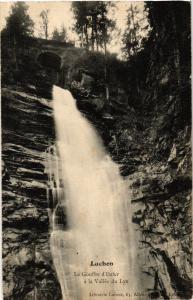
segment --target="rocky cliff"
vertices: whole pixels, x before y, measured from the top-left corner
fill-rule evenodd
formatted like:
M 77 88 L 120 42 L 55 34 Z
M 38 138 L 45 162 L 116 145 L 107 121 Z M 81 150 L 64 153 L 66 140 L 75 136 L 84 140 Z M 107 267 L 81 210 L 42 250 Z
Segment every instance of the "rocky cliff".
M 159 107 L 160 112 L 155 115 L 155 112 L 142 115 L 130 107 L 124 112 L 114 114 L 111 126 L 109 141 L 106 146 L 113 158 L 120 166 L 120 170 L 128 184 L 129 193 L 128 197 L 131 201 L 133 205 L 133 221 L 136 225 L 136 232 L 139 242 L 139 262 L 142 274 L 142 291 L 144 285 L 151 299 L 191 299 L 192 291 L 191 271 L 192 265 L 191 242 L 191 189 L 192 185 L 191 178 L 191 130 L 190 125 L 186 124 L 183 128 L 177 129 L 175 122 L 176 116 L 175 111 L 179 112 L 175 102 L 171 104 L 169 101 Z M 164 133 L 160 134 L 161 128 L 164 127 L 166 118 L 168 120 L 167 129 Z M 170 116 L 168 108 L 170 104 Z M 102 128 L 108 128 L 107 124 Z M 103 120 L 108 123 L 108 119 Z
M 61 299 L 60 289 L 53 266 L 52 260 L 49 247 L 49 235 L 48 206 L 46 198 L 47 177 L 44 172 L 45 150 L 54 142 L 54 128 L 53 124 L 52 111 L 49 100 L 39 98 L 33 94 L 33 88 L 27 91 L 21 88 L 15 88 L 12 86 L 2 89 L 2 128 L 3 126 L 2 138 L 3 180 L 2 184 L 3 190 L 3 201 L 2 205 L 3 211 L 3 257 L 4 299 Z
M 151 114 L 141 114 L 132 107 L 122 108 L 119 103 L 105 106 L 96 106 L 96 100 L 81 99 L 78 103 L 79 108 L 94 125 L 102 137 L 108 151 L 115 161 L 119 164 L 121 173 L 128 183 L 128 198 L 133 204 L 133 221 L 136 225 L 136 231 L 139 241 L 139 262 L 146 291 L 152 299 L 171 299 L 176 297 L 180 299 L 191 299 L 191 202 L 191 162 L 190 139 L 190 126 L 186 125 L 176 136 L 168 134 L 164 137 L 154 138 L 160 129 L 160 125 L 156 127 L 155 116 Z M 4 291 L 5 299 L 61 299 L 60 289 L 54 269 L 49 247 L 49 231 L 48 204 L 46 199 L 47 179 L 45 172 L 45 151 L 50 145 L 54 144 L 55 138 L 51 101 L 37 96 L 34 87 L 30 86 L 23 88 L 9 86 L 2 90 L 2 101 L 3 151 L 2 155 L 4 167 L 3 174 L 3 254 L 4 276 Z M 165 151 L 163 157 L 160 153 L 161 141 L 165 143 Z M 163 120 L 166 111 L 162 110 L 163 115 L 159 114 L 159 119 Z M 169 117 L 172 125 L 175 113 Z

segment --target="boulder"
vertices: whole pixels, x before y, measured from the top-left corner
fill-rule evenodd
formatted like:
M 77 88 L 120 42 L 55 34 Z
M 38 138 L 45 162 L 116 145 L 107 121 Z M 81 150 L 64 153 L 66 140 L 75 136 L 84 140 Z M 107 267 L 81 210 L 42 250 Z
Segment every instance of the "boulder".
M 95 81 L 93 77 L 87 74 L 83 73 L 82 74 L 81 86 L 87 90 L 89 92 L 91 92 L 93 88 L 94 84 Z

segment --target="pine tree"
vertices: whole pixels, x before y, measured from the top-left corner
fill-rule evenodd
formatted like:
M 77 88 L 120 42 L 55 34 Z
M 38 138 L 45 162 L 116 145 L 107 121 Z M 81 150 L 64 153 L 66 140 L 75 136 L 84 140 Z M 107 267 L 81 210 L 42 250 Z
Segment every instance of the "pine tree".
M 54 28 L 54 30 L 52 34 L 52 39 L 57 41 L 60 40 L 60 34 L 58 29 L 56 28 Z
M 64 23 L 61 27 L 60 34 L 60 38 L 62 42 L 66 42 L 68 40 L 68 36 L 67 31 L 64 25 Z
M 11 12 L 9 16 L 7 17 L 6 22 L 5 32 L 12 40 L 19 41 L 23 38 L 27 37 L 28 36 L 32 36 L 34 31 L 34 23 L 30 17 L 27 12 L 28 10 L 28 5 L 24 2 L 16 2 L 12 4 L 11 8 Z
M 72 10 L 73 10 L 76 22 L 74 28 L 74 29 L 80 36 L 82 48 L 85 45 L 87 49 L 91 48 L 92 51 L 97 50 L 98 52 L 100 47 L 104 52 L 104 72 L 106 95 L 106 99 L 109 100 L 109 92 L 107 70 L 107 44 L 110 42 L 113 29 L 115 28 L 115 22 L 109 18 L 108 14 L 109 10 L 115 5 L 110 1 L 86 1 L 88 2 L 82 1 L 84 2 L 72 2 Z
M 76 22 L 74 28 L 80 37 L 82 47 L 86 47 L 87 49 L 91 48 L 92 51 L 97 50 L 98 52 L 99 47 L 105 51 L 106 51 L 106 47 L 110 40 L 111 33 L 115 26 L 115 22 L 108 17 L 108 12 L 113 6 L 112 2 L 108 1 L 109 2 L 103 1 L 84 1 L 80 2 L 72 2 L 72 10 L 73 10 Z
M 128 10 L 127 11 L 127 26 L 125 31 L 123 35 L 123 40 L 122 38 L 123 45 L 122 50 L 124 55 L 128 60 L 131 56 L 135 55 L 136 56 L 139 51 L 143 49 L 143 42 L 148 33 L 149 29 L 149 25 L 147 19 L 146 13 L 144 9 L 138 9 L 140 8 L 136 5 L 131 4 Z
M 68 38 L 67 31 L 65 27 L 64 26 L 63 24 L 60 31 L 56 28 L 54 30 L 52 34 L 52 39 L 58 41 L 62 42 L 66 42 Z
M 41 23 L 40 28 L 41 26 L 41 31 L 40 35 L 41 35 L 47 40 L 49 35 L 48 33 L 49 17 L 48 19 L 49 11 L 47 8 L 46 10 L 42 10 L 41 14 L 40 12 Z
M 88 16 L 88 7 L 87 2 L 83 1 L 82 2 L 78 1 L 74 1 L 76 2 L 72 2 L 72 10 L 74 14 L 75 20 L 76 22 L 74 26 L 74 29 L 79 36 L 81 43 L 81 47 L 87 46 L 85 47 L 88 48 L 89 48 L 88 31 L 88 26 L 89 20 L 87 16 Z
M 23 44 L 26 37 L 32 36 L 34 31 L 34 23 L 30 17 L 27 12 L 28 10 L 28 5 L 24 2 L 16 2 L 12 4 L 11 8 L 11 12 L 9 16 L 7 17 L 6 22 L 6 26 L 4 30 L 2 31 L 2 35 L 3 35 L 7 36 L 13 51 L 13 57 L 15 64 L 15 68 L 18 69 L 17 56 L 17 51 L 18 45 Z

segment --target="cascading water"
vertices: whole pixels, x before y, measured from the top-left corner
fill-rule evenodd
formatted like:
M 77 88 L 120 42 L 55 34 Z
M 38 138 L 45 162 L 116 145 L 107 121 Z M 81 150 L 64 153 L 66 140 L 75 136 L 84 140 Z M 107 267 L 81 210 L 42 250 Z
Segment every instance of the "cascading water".
M 136 252 L 135 234 L 132 228 L 130 204 L 128 202 L 128 188 L 120 176 L 118 167 L 106 153 L 101 141 L 90 124 L 81 114 L 76 107 L 76 103 L 69 91 L 53 86 L 53 102 L 56 131 L 56 147 L 49 150 L 48 157 L 50 189 L 53 191 L 51 217 L 52 222 L 50 243 L 53 259 L 61 287 L 64 300 L 77 300 L 98 299 L 97 295 L 101 294 L 100 299 L 121 299 L 120 293 L 125 295 L 136 291 L 137 285 L 136 281 L 137 277 L 135 266 Z M 49 158 L 57 151 L 59 157 L 54 160 Z M 118 273 L 117 277 L 111 273 Z

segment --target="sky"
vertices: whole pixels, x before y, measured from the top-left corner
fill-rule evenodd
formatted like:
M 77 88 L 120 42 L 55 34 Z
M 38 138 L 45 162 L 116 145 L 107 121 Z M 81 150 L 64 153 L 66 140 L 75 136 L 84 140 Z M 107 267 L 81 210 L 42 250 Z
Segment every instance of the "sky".
M 79 46 L 78 36 L 72 32 L 72 28 L 74 23 L 73 13 L 71 10 L 71 1 L 24 1 L 28 3 L 29 8 L 28 12 L 35 24 L 35 36 L 38 36 L 40 32 L 40 18 L 39 16 L 42 10 L 49 9 L 49 34 L 51 34 L 55 27 L 60 28 L 63 23 L 66 29 L 67 29 L 68 33 L 70 39 L 75 41 L 75 45 Z M 115 8 L 114 13 L 110 13 L 116 21 L 117 26 L 123 34 L 126 24 L 126 20 L 127 12 L 128 7 L 135 2 L 125 1 L 118 1 L 120 2 L 115 1 L 116 5 L 116 10 Z M 11 5 L 12 5 L 13 1 L 9 1 L 5 2 L 0 2 L 0 30 L 5 26 L 6 22 L 5 18 L 9 15 Z M 121 34 L 116 38 L 117 39 L 112 41 L 110 46 L 108 50 L 111 52 L 115 52 L 119 55 L 121 51 Z M 140 8 L 143 8 L 143 1 L 138 1 L 134 3 Z

